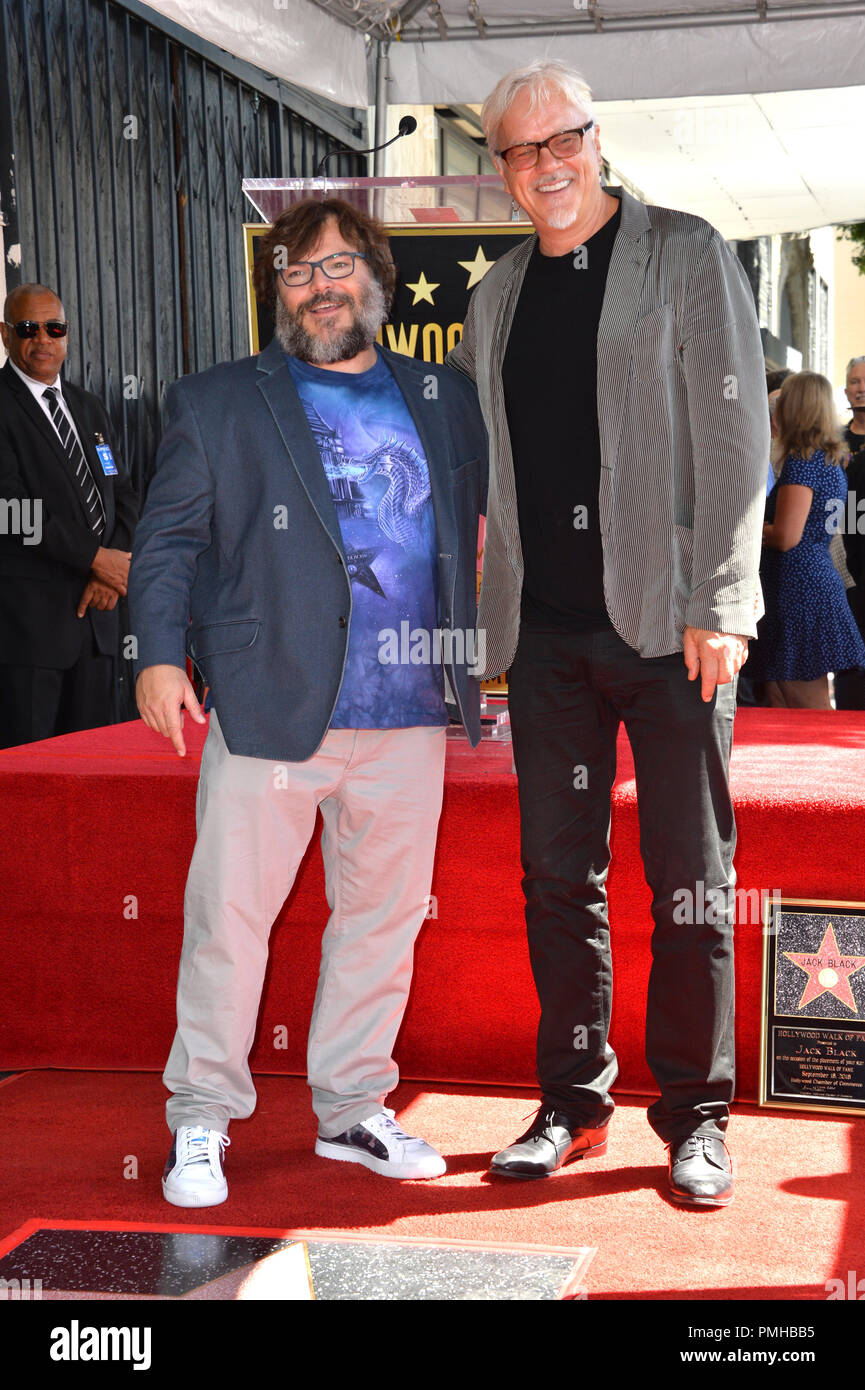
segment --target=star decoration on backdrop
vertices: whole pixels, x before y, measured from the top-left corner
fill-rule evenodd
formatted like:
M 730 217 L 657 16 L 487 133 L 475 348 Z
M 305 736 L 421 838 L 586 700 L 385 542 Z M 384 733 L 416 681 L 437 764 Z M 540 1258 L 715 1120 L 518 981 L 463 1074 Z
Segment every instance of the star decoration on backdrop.
M 482 280 L 487 271 L 495 262 L 486 259 L 482 246 L 479 243 L 474 261 L 459 261 L 459 265 L 468 272 L 469 276 L 466 289 L 471 289 Z
M 439 283 L 431 283 L 426 280 L 425 273 L 421 272 L 419 280 L 413 283 L 407 282 L 406 287 L 414 292 L 414 297 L 412 303 L 412 307 L 422 301 L 426 301 L 434 306 L 433 291 L 439 288 Z
M 377 549 L 365 549 L 361 550 L 346 550 L 347 572 L 352 583 L 356 582 L 370 589 L 382 597 L 386 596 L 371 566 L 372 562 L 379 553 Z
M 865 966 L 865 956 L 855 956 L 842 953 L 838 946 L 833 926 L 830 922 L 816 953 L 782 952 L 796 967 L 806 972 L 809 978 L 798 1006 L 801 1009 L 825 992 L 833 994 L 839 1001 L 858 1015 L 858 1010 L 849 983 L 849 977 Z

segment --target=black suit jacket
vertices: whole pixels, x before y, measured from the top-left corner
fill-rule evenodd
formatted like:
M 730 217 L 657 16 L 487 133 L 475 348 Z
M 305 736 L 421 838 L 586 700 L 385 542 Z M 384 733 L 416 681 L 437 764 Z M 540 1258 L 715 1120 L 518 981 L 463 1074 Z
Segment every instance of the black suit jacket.
M 136 495 L 119 456 L 108 415 L 97 396 L 64 382 L 62 390 L 106 511 L 106 529 L 100 542 L 91 530 L 86 517 L 82 496 L 52 424 L 8 361 L 0 371 L 0 664 L 68 669 L 79 659 L 88 622 L 92 627 L 100 652 L 116 655 L 119 638 L 118 609 L 103 613 L 91 607 L 83 620 L 76 612 L 98 546 L 131 550 L 138 509 Z M 23 535 L 14 533 L 17 508 L 29 501 L 31 520 L 40 519 L 39 543 L 26 543 Z M 106 476 L 94 448 L 97 433 L 111 446 L 118 472 L 116 476 Z

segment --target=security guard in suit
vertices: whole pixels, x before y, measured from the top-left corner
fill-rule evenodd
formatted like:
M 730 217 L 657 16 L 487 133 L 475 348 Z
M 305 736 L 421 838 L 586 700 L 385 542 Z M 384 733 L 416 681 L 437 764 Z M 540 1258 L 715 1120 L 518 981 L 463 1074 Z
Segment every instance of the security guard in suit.
M 111 425 L 103 405 L 93 394 L 61 381 L 60 370 L 67 354 L 68 326 L 60 299 L 45 285 L 25 284 L 11 291 L 6 300 L 0 333 L 9 358 L 0 372 L 0 747 L 7 747 L 116 722 L 116 665 L 119 642 L 118 598 L 125 595 L 133 535 L 138 513 L 136 494 L 113 446 Z

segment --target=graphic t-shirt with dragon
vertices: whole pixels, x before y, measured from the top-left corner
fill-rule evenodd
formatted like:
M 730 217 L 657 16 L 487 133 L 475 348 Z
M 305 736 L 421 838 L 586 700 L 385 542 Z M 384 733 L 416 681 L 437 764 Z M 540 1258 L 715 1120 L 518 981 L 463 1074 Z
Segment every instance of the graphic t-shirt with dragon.
M 360 374 L 323 369 L 293 357 L 286 357 L 329 482 L 345 549 L 353 602 L 346 667 L 330 728 L 391 728 L 447 724 L 441 666 L 410 661 L 410 634 L 418 630 L 431 634 L 437 625 L 438 580 L 436 534 L 427 463 L 415 426 L 399 387 L 384 358 L 378 354 L 375 366 Z M 402 660 L 392 660 L 398 647 Z

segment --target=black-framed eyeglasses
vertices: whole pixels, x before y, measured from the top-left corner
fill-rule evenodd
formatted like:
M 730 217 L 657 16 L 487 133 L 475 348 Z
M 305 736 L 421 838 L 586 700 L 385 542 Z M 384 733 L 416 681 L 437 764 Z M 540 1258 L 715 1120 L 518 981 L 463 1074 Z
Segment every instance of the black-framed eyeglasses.
M 13 323 L 6 321 L 7 326 L 12 327 L 20 339 L 32 339 L 36 337 L 40 328 L 44 328 L 46 333 L 50 338 L 57 339 L 67 336 L 69 323 L 57 320 L 49 320 L 42 323 L 28 319 Z
M 530 141 L 512 145 L 503 150 L 496 151 L 497 157 L 504 159 L 510 168 L 517 171 L 532 168 L 538 163 L 541 149 L 548 148 L 555 158 L 564 159 L 577 155 L 581 150 L 585 133 L 593 127 L 595 121 L 591 120 L 582 127 L 558 132 L 542 141 Z
M 280 277 L 285 285 L 291 288 L 303 286 L 311 281 L 316 268 L 320 268 L 328 279 L 337 280 L 348 277 L 354 272 L 356 259 L 368 259 L 364 253 L 354 252 L 338 252 L 317 261 L 304 261 L 293 263 L 279 270 Z

